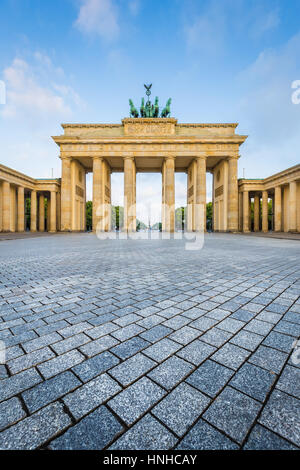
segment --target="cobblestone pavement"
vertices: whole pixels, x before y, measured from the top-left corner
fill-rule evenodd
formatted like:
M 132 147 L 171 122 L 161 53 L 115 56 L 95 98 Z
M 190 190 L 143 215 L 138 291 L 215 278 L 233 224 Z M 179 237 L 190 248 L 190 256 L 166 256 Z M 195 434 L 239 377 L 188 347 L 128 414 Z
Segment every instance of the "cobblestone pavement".
M 186 252 L 183 241 L 100 241 L 92 234 L 70 234 L 25 240 L 3 241 L 0 245 L 0 339 L 6 347 L 6 364 L 0 366 L 0 449 L 239 449 L 294 449 L 300 446 L 300 351 L 293 345 L 300 335 L 300 245 L 298 241 L 269 239 L 225 234 L 207 234 L 203 250 Z

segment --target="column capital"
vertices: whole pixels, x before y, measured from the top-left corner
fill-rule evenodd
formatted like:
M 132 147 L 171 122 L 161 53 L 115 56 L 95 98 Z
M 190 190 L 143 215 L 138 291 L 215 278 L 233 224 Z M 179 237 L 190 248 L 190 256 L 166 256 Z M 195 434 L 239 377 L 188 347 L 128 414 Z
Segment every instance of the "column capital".
M 135 157 L 132 155 L 125 155 L 124 157 L 123 155 L 123 160 L 128 160 L 135 161 Z
M 73 158 L 69 156 L 62 153 L 60 155 L 60 159 L 65 161 L 67 160 L 71 161 L 72 159 Z
M 173 155 L 169 154 L 171 155 L 166 155 L 164 158 L 164 160 L 171 160 L 175 161 L 176 157 L 177 156 Z
M 196 155 L 194 159 L 195 161 L 200 160 L 205 160 L 206 162 L 207 158 L 207 155 Z
M 226 161 L 229 161 L 227 162 L 234 160 L 238 160 L 240 157 L 240 155 L 236 154 L 232 154 L 234 155 L 229 155 L 226 157 Z

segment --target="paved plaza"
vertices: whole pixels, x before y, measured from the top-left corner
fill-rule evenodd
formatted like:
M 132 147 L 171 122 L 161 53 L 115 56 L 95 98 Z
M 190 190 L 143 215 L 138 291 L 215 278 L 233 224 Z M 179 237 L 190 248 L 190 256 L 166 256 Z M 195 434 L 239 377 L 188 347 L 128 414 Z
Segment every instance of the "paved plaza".
M 38 238 L 0 241 L 0 344 L 6 348 L 6 363 L 0 366 L 0 449 L 240 449 L 295 449 L 300 447 L 300 351 L 295 343 L 300 335 L 300 243 L 296 240 L 285 240 L 226 234 L 206 234 L 204 248 L 198 251 L 185 250 L 185 240 L 99 240 L 92 233 L 56 235 Z

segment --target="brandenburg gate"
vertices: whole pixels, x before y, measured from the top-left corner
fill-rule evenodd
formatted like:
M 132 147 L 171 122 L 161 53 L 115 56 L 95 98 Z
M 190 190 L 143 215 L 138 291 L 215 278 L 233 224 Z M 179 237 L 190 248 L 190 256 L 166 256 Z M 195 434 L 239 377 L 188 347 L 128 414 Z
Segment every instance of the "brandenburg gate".
M 124 172 L 124 231 L 135 231 L 136 227 L 135 205 L 136 201 L 136 172 L 160 172 L 162 176 L 162 230 L 174 232 L 175 196 L 175 172 L 187 172 L 188 230 L 199 230 L 205 226 L 206 196 L 206 172 L 211 172 L 213 176 L 214 195 L 217 199 L 216 229 L 224 231 L 238 231 L 238 196 L 237 163 L 239 156 L 239 147 L 247 137 L 235 134 L 236 124 L 179 124 L 175 118 L 127 118 L 122 120 L 122 124 L 63 124 L 64 135 L 52 137 L 60 147 L 60 155 L 62 162 L 61 195 L 61 231 L 84 230 L 85 194 L 85 174 L 93 171 L 93 230 L 100 223 L 100 229 L 106 231 L 110 230 L 110 217 L 104 217 L 103 211 L 108 210 L 111 202 L 111 191 L 110 176 L 112 172 Z
M 288 232 L 300 232 L 300 164 L 263 179 L 237 179 L 238 169 L 239 149 L 248 136 L 236 134 L 237 124 L 180 123 L 170 116 L 170 98 L 160 112 L 157 96 L 153 105 L 149 99 L 152 85 L 145 85 L 147 101 L 142 98 L 139 112 L 130 99 L 130 117 L 123 119 L 120 124 L 63 124 L 64 134 L 53 138 L 60 148 L 62 170 L 60 179 L 34 179 L 0 164 L 0 232 L 29 231 L 86 231 L 86 173 L 93 172 L 93 231 L 111 231 L 111 225 L 111 172 L 124 172 L 124 232 L 136 232 L 136 172 L 160 172 L 162 176 L 162 231 L 175 232 L 175 172 L 187 172 L 187 207 L 185 219 L 185 231 L 206 231 L 206 173 L 210 172 L 213 176 L 212 181 L 213 230 L 219 232 L 281 231 Z M 30 214 L 26 213 L 26 207 L 30 207 Z

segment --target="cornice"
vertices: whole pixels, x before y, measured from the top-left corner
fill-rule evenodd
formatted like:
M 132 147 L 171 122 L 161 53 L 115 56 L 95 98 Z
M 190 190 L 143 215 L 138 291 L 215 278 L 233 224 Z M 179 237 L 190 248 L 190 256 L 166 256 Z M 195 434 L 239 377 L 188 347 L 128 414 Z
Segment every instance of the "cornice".
M 176 125 L 178 126 L 176 127 L 198 128 L 196 127 L 204 128 L 208 127 L 227 128 L 236 128 L 238 125 L 238 123 L 181 123 Z
M 76 136 L 64 136 L 52 136 L 53 140 L 58 144 L 71 144 L 75 143 L 86 144 L 149 144 L 164 143 L 177 144 L 210 143 L 220 144 L 221 143 L 242 143 L 247 139 L 248 135 L 236 135 L 223 137 L 223 136 L 208 137 L 186 136 L 158 136 L 149 136 L 125 137 L 122 136 L 114 137 L 89 138 Z
M 122 124 L 118 124 L 108 123 L 106 124 L 61 124 L 61 126 L 63 129 L 68 128 L 121 128 L 123 127 Z
M 35 179 L 15 170 L 5 166 L 5 165 L 0 164 L 0 171 L 2 171 L 7 174 L 15 178 L 19 178 L 29 182 L 32 184 L 35 184 L 36 180 L 37 179 Z
M 176 127 L 197 128 L 207 128 L 205 127 L 211 128 L 215 127 L 220 128 L 236 128 L 238 125 L 238 123 L 178 123 L 178 120 L 175 118 L 122 118 L 121 124 L 113 123 L 89 123 L 91 124 L 83 123 L 65 123 L 61 124 L 62 129 L 69 128 L 120 128 L 124 126 L 124 123 L 149 123 L 153 124 L 158 123 L 172 123 L 176 125 Z

